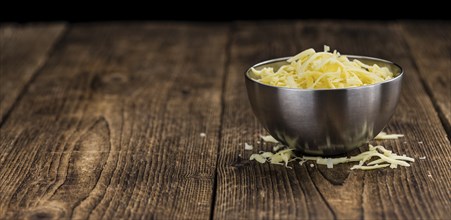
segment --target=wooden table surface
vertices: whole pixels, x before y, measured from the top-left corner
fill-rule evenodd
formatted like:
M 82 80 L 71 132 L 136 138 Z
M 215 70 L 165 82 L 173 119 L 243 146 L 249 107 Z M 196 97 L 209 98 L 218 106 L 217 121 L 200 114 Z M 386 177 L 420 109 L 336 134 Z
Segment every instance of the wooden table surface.
M 31 24 L 0 24 L 0 127 L 0 219 L 87 219 L 363 219 L 450 219 L 451 195 L 451 149 L 450 145 L 451 121 L 451 22 L 435 21 L 404 21 L 382 22 L 310 21 L 293 21 L 213 23 L 160 22 L 67 24 L 63 23 Z M 350 170 L 347 164 L 328 169 L 324 166 L 294 165 L 294 169 L 247 161 L 251 153 L 270 149 L 269 144 L 259 143 L 258 134 L 266 134 L 251 112 L 244 86 L 243 72 L 251 65 L 263 60 L 290 55 L 310 47 L 321 49 L 325 43 L 345 54 L 357 54 L 383 58 L 399 63 L 406 71 L 401 98 L 396 112 L 385 132 L 405 134 L 404 138 L 381 142 L 390 150 L 416 158 L 411 167 L 370 171 Z M 244 142 L 255 145 L 253 151 L 244 151 Z

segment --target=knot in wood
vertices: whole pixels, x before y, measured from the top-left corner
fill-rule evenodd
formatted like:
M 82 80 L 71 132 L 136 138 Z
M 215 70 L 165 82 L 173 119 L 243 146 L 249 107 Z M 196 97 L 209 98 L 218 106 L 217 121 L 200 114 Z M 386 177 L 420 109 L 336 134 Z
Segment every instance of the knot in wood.
M 93 79 L 91 84 L 91 88 L 95 91 L 101 91 L 107 93 L 114 93 L 123 91 L 126 88 L 129 81 L 129 77 L 125 74 L 117 72 L 113 72 L 111 73 L 107 73 L 95 75 Z
M 34 220 L 38 220 L 59 219 L 64 218 L 65 214 L 65 211 L 62 209 L 58 207 L 48 206 L 43 206 L 45 207 L 40 207 L 32 210 L 28 212 L 25 219 Z

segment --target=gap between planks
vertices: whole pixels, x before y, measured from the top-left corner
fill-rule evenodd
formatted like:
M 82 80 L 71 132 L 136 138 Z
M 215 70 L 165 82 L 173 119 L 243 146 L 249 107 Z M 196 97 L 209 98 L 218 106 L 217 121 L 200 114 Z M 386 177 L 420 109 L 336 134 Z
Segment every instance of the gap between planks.
M 21 28 L 35 28 L 37 25 L 37 28 L 44 28 L 44 26 L 50 28 L 61 29 L 56 31 L 56 35 L 55 39 L 51 42 L 46 51 L 41 55 L 42 57 L 41 59 L 29 74 L 28 79 L 24 82 L 22 87 L 12 101 L 12 103 L 3 103 L 1 104 L 8 106 L 4 109 L 0 107 L 0 129 L 8 119 L 11 113 L 23 97 L 26 92 L 31 84 L 36 78 L 46 64 L 49 58 L 61 42 L 65 35 L 66 35 L 69 28 L 66 23 L 56 23 L 54 24 L 45 25 L 43 24 L 34 25 L 32 24 L 18 27 Z M 0 28 L 12 28 L 8 24 Z M 22 72 L 18 74 L 26 75 L 27 74 Z M 18 26 L 10 25 L 14 28 Z M 48 30 L 49 32 L 54 30 Z M 5 102 L 2 99 L 1 102 Z M 40 59 L 36 57 L 38 60 Z M 25 72 L 27 71 L 23 70 Z
M 227 33 L 228 37 L 225 49 L 225 60 L 223 70 L 223 74 L 221 88 L 221 103 L 220 122 L 218 132 L 218 137 L 217 150 L 214 178 L 212 193 L 211 206 L 210 214 L 209 218 L 212 220 L 214 219 L 214 214 L 216 201 L 217 183 L 218 173 L 218 169 L 220 149 L 221 142 L 220 141 L 222 138 L 222 130 L 224 115 L 225 101 L 225 97 L 226 83 L 230 64 L 231 56 L 231 48 L 233 39 L 233 35 L 235 24 L 233 23 L 228 25 L 228 31 Z

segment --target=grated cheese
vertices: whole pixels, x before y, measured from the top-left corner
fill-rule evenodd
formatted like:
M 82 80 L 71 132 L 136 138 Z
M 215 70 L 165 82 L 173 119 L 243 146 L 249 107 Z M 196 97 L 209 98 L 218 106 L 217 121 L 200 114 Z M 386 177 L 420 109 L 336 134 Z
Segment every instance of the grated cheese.
M 260 163 L 265 163 L 266 161 L 266 160 L 262 155 L 258 154 L 253 154 L 250 156 L 250 160 L 255 160 Z
M 371 65 L 367 65 L 356 59 L 351 61 L 346 56 L 342 55 L 335 50 L 330 52 L 330 46 L 324 45 L 324 52 L 317 52 L 311 48 L 303 51 L 287 60 L 289 64 L 281 66 L 279 69 L 275 70 L 271 67 L 265 67 L 259 70 L 252 68 L 252 72 L 257 76 L 256 80 L 264 84 L 281 87 L 308 89 L 329 89 L 355 87 L 368 85 L 382 82 L 393 78 L 393 74 L 388 68 L 379 66 L 375 64 Z
M 273 147 L 273 151 L 275 152 L 283 148 L 285 148 L 285 146 L 281 144 L 280 144 L 278 145 L 277 145 Z
M 204 133 L 200 133 L 200 137 L 206 137 L 206 134 Z
M 272 164 L 284 165 L 285 166 L 289 168 L 288 163 L 291 162 L 295 155 L 294 156 L 293 150 L 295 149 L 286 149 L 275 153 L 267 152 L 263 152 L 259 154 L 252 154 L 250 158 L 250 160 L 254 160 L 253 159 L 257 160 L 257 162 L 262 163 L 268 162 Z
M 261 135 L 259 135 L 262 140 L 266 142 L 275 143 L 279 143 L 279 141 L 278 141 L 273 137 L 270 135 L 265 136 Z
M 357 169 L 364 170 L 370 170 L 388 167 L 393 169 L 402 166 L 408 167 L 411 165 L 407 162 L 415 162 L 414 158 L 409 157 L 405 155 L 398 155 L 380 145 L 374 146 L 370 144 L 369 146 L 369 150 L 355 156 L 349 157 L 327 158 L 316 156 L 305 156 L 297 157 L 294 153 L 294 148 L 287 148 L 285 146 L 278 144 L 273 149 L 275 153 L 271 152 L 261 152 L 258 154 L 252 154 L 249 160 L 255 160 L 260 163 L 264 163 L 268 162 L 272 164 L 285 165 L 283 166 L 290 168 L 287 163 L 298 160 L 300 165 L 302 165 L 308 161 L 313 161 L 320 165 L 325 165 L 329 168 L 333 168 L 334 165 L 343 163 L 358 162 L 358 164 L 351 167 L 351 170 Z M 272 136 L 261 136 L 263 140 L 271 138 L 275 140 Z M 309 165 L 312 167 L 315 165 L 311 164 Z M 424 158 L 420 157 L 420 159 L 426 159 Z M 387 134 L 383 133 L 382 136 Z
M 245 143 L 245 150 L 253 150 L 253 146 L 247 143 Z
M 404 135 L 402 134 L 388 134 L 385 132 L 381 132 L 375 137 L 374 138 L 374 139 L 379 140 L 396 139 L 398 139 L 400 137 L 404 137 Z

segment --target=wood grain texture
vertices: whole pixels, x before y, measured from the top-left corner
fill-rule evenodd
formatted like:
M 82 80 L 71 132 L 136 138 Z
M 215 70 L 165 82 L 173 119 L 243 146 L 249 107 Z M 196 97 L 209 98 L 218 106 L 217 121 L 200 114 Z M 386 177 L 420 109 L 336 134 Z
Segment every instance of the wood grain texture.
M 0 149 L 0 219 L 28 218 L 119 219 L 179 219 L 208 218 L 211 210 L 221 111 L 221 85 L 224 69 L 228 28 L 221 25 L 190 25 L 167 23 L 155 24 L 135 23 L 97 25 L 85 24 L 72 27 L 1 128 Z M 201 137 L 200 132 L 205 132 L 207 137 Z
M 24 25 L 6 24 L 0 25 L 0 125 L 5 117 L 21 93 L 34 75 L 45 62 L 52 47 L 58 40 L 65 29 L 65 24 L 56 24 Z
M 399 27 L 404 35 L 410 49 L 414 62 L 419 70 L 420 77 L 435 104 L 443 124 L 447 131 L 449 139 L 451 135 L 451 22 L 428 22 L 412 21 L 410 22 L 404 22 Z
M 217 199 L 214 214 L 216 219 L 328 219 L 379 219 L 383 218 L 396 219 L 445 219 L 450 202 L 451 175 L 450 171 L 451 151 L 450 144 L 429 96 L 424 89 L 415 66 L 401 34 L 395 25 L 383 23 L 355 22 L 326 22 L 312 21 L 295 24 L 279 23 L 252 23 L 238 24 L 232 40 L 230 66 L 228 71 L 224 97 L 225 101 L 218 169 Z M 256 62 L 271 58 L 290 55 L 298 51 L 311 47 L 322 49 L 322 44 L 327 44 L 345 54 L 357 54 L 378 57 L 392 60 L 402 65 L 407 70 L 401 98 L 396 114 L 385 130 L 390 133 L 402 133 L 406 135 L 404 139 L 380 142 L 389 149 L 415 157 L 417 161 L 410 168 L 385 169 L 374 171 L 349 171 L 350 165 L 340 165 L 331 170 L 322 166 L 316 167 L 294 165 L 294 169 L 246 161 L 251 153 L 244 150 L 243 142 L 255 145 L 254 151 L 272 149 L 268 146 L 258 143 L 258 135 L 264 131 L 255 119 L 248 104 L 242 74 L 247 68 Z M 417 160 L 421 156 L 426 156 L 426 160 Z
M 448 219 L 447 210 L 451 205 L 451 147 L 445 131 L 447 85 L 440 84 L 444 76 L 437 76 L 448 66 L 445 52 L 426 47 L 428 37 L 440 42 L 436 45 L 447 47 L 449 33 L 425 22 L 417 31 L 414 24 L 330 21 L 308 21 L 304 22 L 240 22 L 232 24 L 168 23 L 125 23 L 77 24 L 69 29 L 43 65 L 42 45 L 23 39 L 23 50 L 29 44 L 31 60 L 19 65 L 11 48 L 7 59 L 2 56 L 10 74 L 18 70 L 30 76 L 15 82 L 15 76 L 1 79 L 13 85 L 11 90 L 5 90 L 4 97 L 14 97 L 6 109 L 12 108 L 0 127 L 0 219 L 291 219 Z M 399 153 L 415 157 L 417 161 L 407 168 L 387 169 L 366 172 L 349 170 L 351 165 L 339 165 L 330 170 L 323 166 L 294 165 L 294 169 L 248 161 L 250 154 L 262 150 L 271 150 L 271 145 L 258 142 L 258 135 L 265 132 L 251 112 L 245 91 L 243 73 L 250 66 L 260 61 L 290 55 L 307 48 L 321 49 L 325 43 L 345 54 L 356 54 L 384 58 L 400 64 L 406 72 L 401 99 L 395 115 L 385 130 L 390 133 L 404 133 L 405 139 L 378 142 Z M 440 57 L 439 64 L 434 66 L 431 60 L 415 54 L 415 48 L 432 57 Z M 254 152 L 244 151 L 244 143 L 254 144 Z M 20 38 L 3 38 L 2 45 Z M 433 72 L 431 79 L 427 79 L 426 71 Z M 26 36 L 34 35 L 31 30 Z
M 301 178 L 308 176 L 307 169 L 300 169 L 294 172 L 281 166 L 262 165 L 248 161 L 250 151 L 244 151 L 244 143 L 253 144 L 255 151 L 271 149 L 257 143 L 258 135 L 264 131 L 252 114 L 246 95 L 243 73 L 248 67 L 258 62 L 276 57 L 288 56 L 300 50 L 299 41 L 295 41 L 296 35 L 294 23 L 240 23 L 235 26 L 232 39 L 230 63 L 227 74 L 224 98 L 224 108 L 220 150 L 218 164 L 218 170 L 216 200 L 214 219 L 293 219 L 297 218 L 304 219 L 311 215 L 320 218 L 332 218 L 333 214 L 329 211 L 327 205 L 322 199 L 310 178 Z

